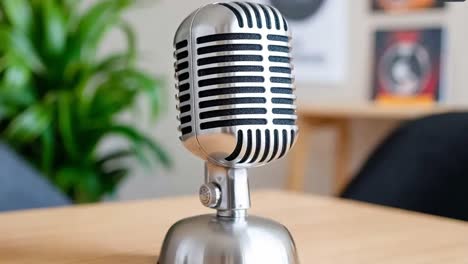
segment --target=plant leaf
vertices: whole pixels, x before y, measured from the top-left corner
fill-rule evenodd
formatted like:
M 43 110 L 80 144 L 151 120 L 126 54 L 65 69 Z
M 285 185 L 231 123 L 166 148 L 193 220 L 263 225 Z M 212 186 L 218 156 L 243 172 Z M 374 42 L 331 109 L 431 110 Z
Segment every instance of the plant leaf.
M 64 14 L 69 15 L 72 13 L 77 13 L 76 10 L 78 10 L 79 5 L 81 1 L 77 0 L 58 0 L 58 4 L 59 4 L 64 13 Z
M 0 83 L 0 103 L 7 105 L 12 108 L 20 108 L 25 107 L 31 104 L 35 101 L 35 95 L 33 91 L 30 86 L 31 74 L 25 66 L 17 64 L 9 67 L 5 70 L 3 74 L 3 78 Z
M 72 95 L 67 92 L 61 92 L 58 96 L 57 100 L 58 108 L 58 127 L 62 138 L 64 146 L 69 155 L 71 159 L 78 159 L 78 152 L 77 147 L 75 143 L 74 128 L 73 122 L 72 107 Z
M 136 59 L 137 53 L 136 34 L 131 25 L 125 21 L 121 21 L 118 25 L 118 26 L 124 34 L 127 42 L 127 54 L 130 61 L 133 65 L 134 60 Z
M 63 53 L 65 47 L 67 30 L 66 25 L 65 19 L 62 12 L 57 4 L 55 0 L 43 0 L 43 22 L 44 34 L 43 38 L 44 46 L 46 53 L 50 55 L 55 56 L 59 55 Z
M 124 69 L 129 68 L 133 65 L 137 55 L 136 39 L 136 35 L 134 31 L 131 26 L 131 25 L 123 21 L 118 25 L 124 34 L 127 42 L 127 49 L 119 53 L 110 55 L 97 64 L 94 71 L 97 73 L 106 72 L 110 72 Z
M 133 151 L 127 149 L 123 149 L 121 150 L 117 150 L 107 154 L 102 157 L 98 160 L 96 162 L 95 166 L 100 167 L 101 167 L 106 163 L 114 160 L 128 157 L 135 154 Z
M 25 67 L 21 65 L 17 64 L 16 65 L 12 65 L 7 68 L 4 73 L 3 80 L 3 85 L 16 88 L 18 87 L 22 87 L 26 86 L 29 82 L 31 78 L 31 72 Z
M 83 167 L 65 166 L 59 170 L 56 176 L 54 181 L 57 186 L 66 193 L 73 193 L 74 202 L 79 203 L 83 203 L 96 202 L 103 195 L 104 191 L 101 184 L 99 180 L 99 175 L 97 175 L 95 171 L 89 168 Z
M 74 36 L 72 48 L 70 52 L 70 60 L 74 61 L 76 57 L 81 61 L 87 63 L 91 62 L 95 57 L 98 44 L 108 30 L 119 21 L 120 10 L 122 10 L 133 2 L 132 0 L 108 0 L 99 2 L 87 10 L 86 14 L 81 18 Z
M 160 162 L 166 167 L 171 167 L 172 162 L 166 152 L 156 143 L 151 139 L 145 135 L 141 133 L 134 128 L 129 126 L 121 125 L 115 125 L 108 128 L 110 133 L 114 133 L 118 135 L 123 136 L 130 140 L 134 144 L 136 148 L 147 147 Z
M 97 117 L 97 120 L 102 119 L 108 119 L 113 115 L 120 112 L 132 104 L 136 95 L 136 91 L 131 89 L 133 87 L 128 87 L 122 82 L 118 78 L 108 80 L 97 88 L 91 100 L 89 112 L 88 116 L 93 116 Z
M 159 80 L 151 77 L 145 73 L 134 69 L 125 69 L 113 72 L 109 80 L 113 83 L 112 87 L 119 87 L 122 89 L 128 89 L 139 93 L 141 92 L 148 101 L 151 108 L 151 112 L 153 117 L 157 116 L 161 107 L 161 96 L 160 92 L 161 88 L 161 84 Z
M 13 27 L 27 34 L 30 32 L 33 18 L 32 11 L 31 7 L 28 0 L 1 0 L 0 3 L 3 9 L 4 13 Z
M 116 54 L 113 54 L 104 59 L 99 63 L 98 63 L 94 69 L 95 74 L 96 73 L 109 72 L 124 69 L 122 68 L 127 68 L 130 64 L 128 53 L 120 53 Z
M 44 106 L 40 104 L 36 104 L 31 106 L 23 112 L 14 118 L 8 126 L 5 132 L 7 138 L 13 142 L 21 143 L 27 143 L 35 139 L 41 135 L 47 128 L 51 123 L 52 118 L 50 110 Z
M 54 181 L 57 186 L 66 193 L 69 193 L 69 189 L 72 188 L 79 183 L 79 179 L 81 176 L 81 170 L 75 168 L 69 167 L 64 167 L 60 169 L 59 169 L 55 177 Z
M 134 83 L 138 83 L 135 89 L 140 90 L 145 96 L 148 101 L 151 111 L 152 117 L 155 118 L 159 113 L 161 106 L 161 101 L 162 95 L 160 94 L 161 88 L 161 81 L 154 78 L 150 76 L 145 73 L 131 69 L 124 71 L 126 76 L 133 79 Z
M 158 81 L 139 71 L 132 69 L 122 69 L 111 73 L 108 79 L 105 80 L 96 90 L 91 101 L 89 111 L 89 116 L 98 116 L 105 118 L 120 112 L 135 102 L 135 96 L 142 92 L 149 101 L 154 115 L 159 111 L 161 94 L 159 94 L 160 86 Z
M 14 55 L 16 59 L 24 65 L 31 69 L 36 73 L 40 73 L 44 71 L 44 66 L 32 43 L 25 34 L 18 31 L 14 31 L 3 25 L 0 25 L 0 48 L 7 52 L 9 52 Z
M 44 132 L 41 136 L 41 144 L 42 148 L 41 159 L 41 168 L 45 175 L 51 175 L 52 168 L 55 154 L 54 151 L 55 142 L 54 141 L 54 136 L 52 127 L 49 126 Z
M 0 122 L 9 118 L 15 114 L 17 110 L 16 108 L 9 106 L 7 106 L 3 101 L 2 103 L 1 94 L 0 97 Z M 1 133 L 1 129 L 0 131 Z
M 105 191 L 100 180 L 101 177 L 94 171 L 87 171 L 82 169 L 78 184 L 74 186 L 74 190 L 76 194 L 76 202 L 80 203 L 84 203 L 97 202 L 105 193 Z
M 111 194 L 115 192 L 115 189 L 124 178 L 129 172 L 129 170 L 125 168 L 118 168 L 112 170 L 108 172 L 104 172 L 101 177 L 102 179 L 103 187 L 105 192 Z

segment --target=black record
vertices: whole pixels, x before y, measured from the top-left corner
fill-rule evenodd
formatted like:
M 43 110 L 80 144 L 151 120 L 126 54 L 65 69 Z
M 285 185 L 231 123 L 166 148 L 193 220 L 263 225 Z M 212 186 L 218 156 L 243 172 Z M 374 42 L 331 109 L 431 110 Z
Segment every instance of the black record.
M 316 14 L 323 5 L 326 0 L 270 0 L 271 4 L 277 8 L 284 16 L 290 20 L 299 21 L 304 20 Z M 349 0 L 342 0 L 347 1 Z
M 418 93 L 423 86 L 431 68 L 430 63 L 430 57 L 426 48 L 418 43 L 399 43 L 389 48 L 384 54 L 380 66 L 380 76 L 386 88 L 395 94 L 404 95 L 414 95 Z

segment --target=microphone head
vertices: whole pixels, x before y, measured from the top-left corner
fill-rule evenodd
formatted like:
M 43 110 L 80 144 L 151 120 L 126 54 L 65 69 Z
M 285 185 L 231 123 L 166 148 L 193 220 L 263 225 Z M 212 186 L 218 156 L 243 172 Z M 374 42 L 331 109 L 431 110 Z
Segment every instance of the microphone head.
M 287 22 L 277 9 L 263 4 L 241 2 L 210 4 L 200 8 L 187 17 L 178 28 L 174 39 L 175 74 L 180 125 L 179 129 L 181 133 L 180 139 L 189 150 L 201 158 L 221 166 L 237 168 L 246 168 L 262 165 L 284 156 L 294 144 L 298 132 L 295 100 L 290 48 L 290 33 Z

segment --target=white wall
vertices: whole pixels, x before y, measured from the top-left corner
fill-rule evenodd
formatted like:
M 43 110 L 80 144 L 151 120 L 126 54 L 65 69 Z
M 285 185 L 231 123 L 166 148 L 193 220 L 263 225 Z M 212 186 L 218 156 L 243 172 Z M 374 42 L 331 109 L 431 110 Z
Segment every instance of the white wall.
M 167 81 L 166 89 L 167 109 L 156 126 L 137 121 L 139 125 L 153 135 L 169 151 L 175 162 L 174 170 L 166 171 L 158 169 L 148 172 L 136 167 L 135 173 L 121 187 L 118 198 L 129 199 L 196 193 L 203 178 L 203 163 L 182 147 L 178 140 L 176 131 L 177 127 L 173 84 L 172 80 L 173 76 L 172 39 L 178 25 L 188 14 L 201 5 L 213 1 L 199 0 L 161 0 L 157 1 L 143 1 L 145 6 L 136 8 L 127 15 L 128 19 L 137 29 L 140 49 L 142 53 L 142 66 L 151 72 L 164 77 Z M 368 100 L 370 85 L 370 72 L 373 46 L 371 33 L 375 28 L 400 26 L 437 25 L 441 24 L 448 26 L 450 59 L 448 65 L 450 86 L 447 94 L 449 103 L 468 102 L 468 90 L 463 87 L 468 81 L 468 74 L 463 74 L 468 68 L 468 63 L 465 48 L 468 41 L 466 31 L 468 12 L 468 3 L 451 4 L 444 10 L 425 12 L 409 16 L 399 15 L 394 16 L 376 15 L 370 13 L 368 0 L 350 1 L 349 20 L 350 34 L 348 76 L 346 82 L 338 86 L 329 86 L 318 84 L 299 84 L 297 91 L 300 103 L 328 102 L 335 103 L 364 102 Z M 332 174 L 333 161 L 329 158 L 333 153 L 333 135 L 325 131 L 316 135 L 311 145 L 316 152 L 312 154 L 308 186 L 308 190 L 320 193 L 327 193 L 329 188 L 329 178 Z M 353 157 L 352 167 L 355 171 L 362 161 L 382 135 L 395 125 L 394 123 L 357 121 L 353 125 Z M 251 171 L 251 182 L 253 187 L 282 187 L 286 174 L 286 162 L 283 160 Z M 118 36 L 112 35 L 103 49 L 116 49 L 119 45 Z

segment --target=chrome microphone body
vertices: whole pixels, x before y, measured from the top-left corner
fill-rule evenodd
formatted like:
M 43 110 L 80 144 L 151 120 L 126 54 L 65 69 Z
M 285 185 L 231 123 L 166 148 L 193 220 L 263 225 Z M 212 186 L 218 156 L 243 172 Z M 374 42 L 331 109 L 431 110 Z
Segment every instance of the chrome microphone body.
M 181 136 L 181 140 L 188 149 L 201 158 L 217 165 L 234 168 L 246 168 L 263 165 L 284 155 L 293 144 L 297 134 L 295 97 L 293 83 L 290 47 L 290 34 L 286 21 L 276 9 L 268 6 L 245 3 L 224 3 L 208 5 L 196 11 L 181 24 L 175 36 L 176 82 Z
M 293 146 L 298 133 L 290 45 L 291 37 L 287 22 L 277 9 L 270 6 L 245 2 L 211 3 L 196 10 L 184 20 L 177 30 L 174 41 L 175 72 L 180 139 L 187 149 L 205 161 L 205 182 L 199 190 L 200 201 L 206 206 L 217 210 L 217 214 L 202 216 L 181 220 L 172 227 L 166 236 L 159 260 L 160 264 L 188 263 L 192 264 L 231 263 L 245 264 L 249 263 L 298 264 L 296 251 L 291 236 L 285 227 L 273 221 L 247 215 L 246 211 L 250 206 L 247 168 L 264 165 L 285 155 Z

